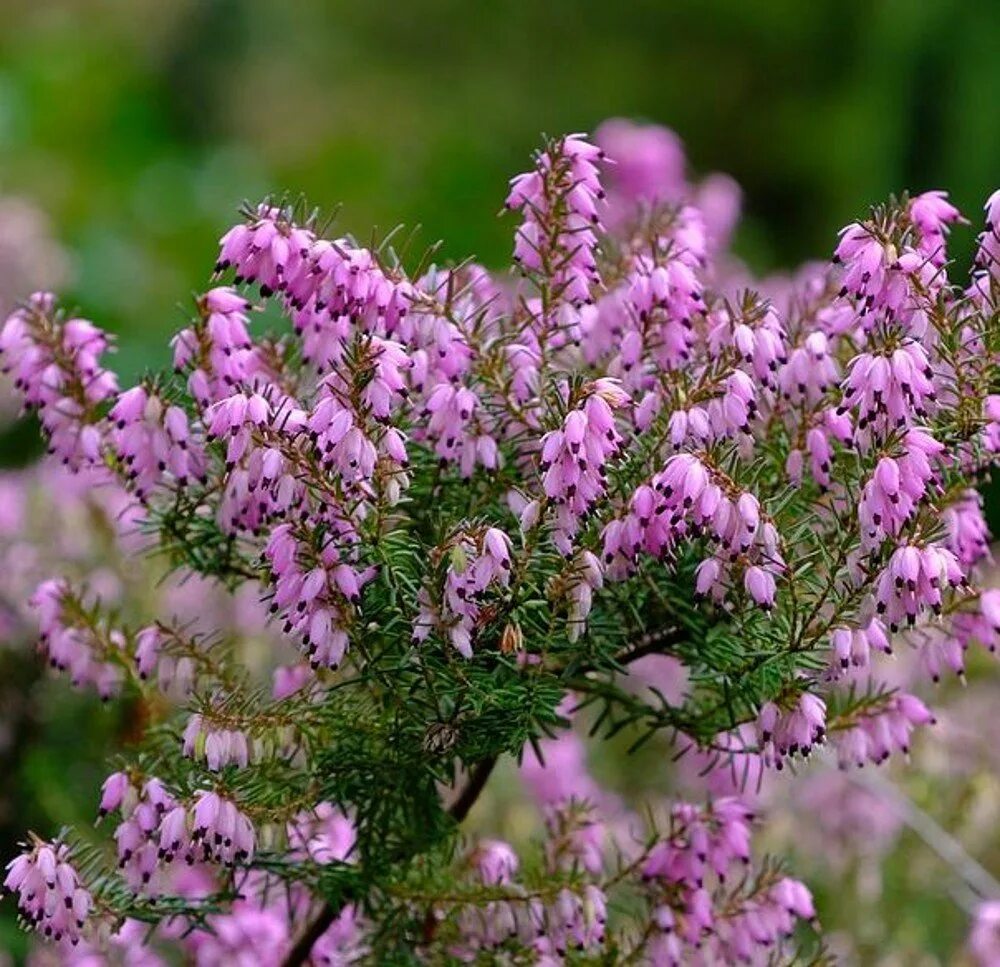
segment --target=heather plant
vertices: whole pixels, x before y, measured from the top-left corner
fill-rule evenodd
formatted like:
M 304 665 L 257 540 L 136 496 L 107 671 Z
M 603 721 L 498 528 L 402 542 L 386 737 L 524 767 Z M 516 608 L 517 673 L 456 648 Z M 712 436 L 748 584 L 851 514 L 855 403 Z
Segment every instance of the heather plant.
M 757 286 L 726 253 L 739 193 L 722 175 L 689 186 L 677 142 L 665 132 L 611 122 L 596 133 L 550 139 L 505 199 L 514 225 L 513 271 L 494 274 L 473 263 L 442 267 L 388 238 L 368 245 L 337 234 L 300 203 L 265 200 L 222 238 L 213 287 L 196 299 L 190 324 L 173 338 L 173 370 L 123 389 L 105 363 L 110 338 L 39 292 L 10 315 L 0 334 L 1 360 L 44 429 L 52 455 L 69 469 L 130 498 L 149 549 L 175 571 L 266 602 L 274 629 L 301 657 L 269 682 L 248 662 L 240 633 L 196 629 L 157 613 L 129 622 L 89 581 L 51 575 L 32 594 L 45 660 L 106 699 L 137 692 L 151 709 L 143 742 L 116 761 L 94 804 L 112 845 L 65 831 L 49 841 L 32 833 L 5 876 L 26 923 L 73 955 L 158 963 L 178 950 L 200 963 L 511 962 L 769 963 L 822 961 L 811 893 L 778 862 L 753 851 L 752 789 L 768 771 L 794 770 L 821 745 L 847 770 L 908 753 L 913 732 L 935 720 L 925 703 L 881 673 L 885 654 L 910 649 L 930 678 L 960 667 L 970 646 L 992 648 L 1000 628 L 1000 593 L 978 584 L 989 541 L 975 487 L 999 448 L 1000 195 L 993 195 L 968 286 L 949 281 L 948 234 L 963 219 L 941 191 L 894 199 L 843 231 L 831 265 L 811 266 L 785 286 Z M 627 807 L 591 778 L 575 720 L 599 740 L 627 735 L 632 749 L 656 741 L 698 767 L 700 795 Z M 545 819 L 536 842 L 520 845 L 462 833 L 469 813 L 502 760 L 515 759 Z

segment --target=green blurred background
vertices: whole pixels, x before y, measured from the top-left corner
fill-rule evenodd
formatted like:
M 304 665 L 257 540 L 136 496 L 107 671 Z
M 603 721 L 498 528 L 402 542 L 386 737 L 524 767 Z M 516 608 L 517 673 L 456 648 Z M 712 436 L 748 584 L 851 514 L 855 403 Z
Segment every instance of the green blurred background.
M 290 188 L 326 210 L 343 203 L 340 225 L 357 233 L 419 223 L 426 242 L 444 238 L 446 254 L 497 263 L 508 253 L 511 226 L 496 218 L 507 176 L 522 169 L 541 132 L 589 130 L 610 114 L 647 118 L 673 126 L 685 140 L 695 170 L 726 170 L 745 187 L 747 216 L 737 250 L 761 270 L 828 254 L 836 228 L 893 190 L 946 187 L 973 218 L 1000 177 L 1000 3 L 955 0 L 847 0 L 807 3 L 796 0 L 544 0 L 411 0 L 407 3 L 237 0 L 0 0 L 0 192 L 27 194 L 52 216 L 57 237 L 71 249 L 73 271 L 67 295 L 100 323 L 121 334 L 121 364 L 130 373 L 165 360 L 164 340 L 181 318 L 177 305 L 206 283 L 217 239 L 243 199 Z
M 666 123 L 683 136 L 694 170 L 729 172 L 745 189 L 745 213 L 736 251 L 761 272 L 829 254 L 837 229 L 892 191 L 945 188 L 976 225 L 983 200 L 1000 182 L 1000 3 L 987 0 L 762 0 L 408 0 L 285 0 L 0 0 L 0 195 L 24 195 L 50 216 L 53 235 L 70 255 L 65 299 L 120 336 L 119 365 L 126 377 L 167 364 L 167 339 L 184 317 L 191 293 L 205 287 L 221 235 L 243 200 L 289 189 L 328 211 L 342 204 L 339 227 L 366 238 L 371 229 L 420 225 L 424 243 L 444 239 L 444 255 L 500 264 L 510 252 L 511 223 L 497 218 L 508 176 L 523 169 L 541 134 L 593 129 L 605 117 L 623 115 Z M 104 749 L 122 733 L 121 712 L 96 713 L 95 703 L 56 686 L 44 693 L 54 701 L 14 782 L 24 811 L 6 831 L 88 821 Z M 966 923 L 942 896 L 906 903 L 893 932 L 907 963 L 940 963 L 962 942 Z M 893 893 L 907 897 L 908 860 L 885 871 Z M 22 434 L 2 437 L 0 464 L 19 463 Z M 968 256 L 974 231 L 958 233 L 957 256 Z M 0 926 L 0 948 L 14 941 L 9 922 Z

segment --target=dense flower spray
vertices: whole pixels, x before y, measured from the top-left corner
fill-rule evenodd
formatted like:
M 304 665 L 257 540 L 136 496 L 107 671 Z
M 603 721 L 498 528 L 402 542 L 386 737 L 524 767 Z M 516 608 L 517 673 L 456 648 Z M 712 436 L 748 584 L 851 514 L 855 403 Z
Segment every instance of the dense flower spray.
M 315 215 L 270 199 L 223 236 L 214 280 L 173 342 L 174 372 L 122 390 L 105 363 L 109 337 L 41 292 L 13 311 L 0 331 L 0 358 L 67 468 L 110 482 L 175 569 L 258 595 L 281 642 L 299 657 L 265 689 L 245 668 L 237 635 L 205 633 L 153 613 L 130 625 L 89 588 L 55 575 L 33 594 L 44 657 L 81 687 L 159 697 L 146 743 L 103 784 L 99 811 L 114 828 L 116 863 L 68 834 L 53 844 L 33 838 L 7 874 L 26 920 L 55 939 L 94 950 L 180 948 L 204 963 L 238 962 L 254 949 L 284 964 L 508 956 L 553 965 L 583 955 L 664 964 L 819 959 L 810 891 L 751 847 L 754 811 L 742 791 L 659 803 L 642 823 L 583 773 L 561 787 L 548 762 L 582 761 L 567 720 L 589 717 L 595 735 L 634 732 L 763 776 L 829 747 L 845 769 L 909 753 L 914 732 L 935 720 L 922 700 L 881 675 L 881 655 L 912 648 L 934 677 L 976 641 L 992 649 L 1000 624 L 996 594 L 978 585 L 988 537 L 974 486 L 999 451 L 997 203 L 992 199 L 969 287 L 951 283 L 945 245 L 960 216 L 940 191 L 898 200 L 843 230 L 831 265 L 813 267 L 783 292 L 746 283 L 722 255 L 739 196 L 724 178 L 689 186 L 670 135 L 616 123 L 599 135 L 552 138 L 511 186 L 505 206 L 516 213 L 512 273 L 408 263 L 387 243 L 370 247 L 322 229 Z M 517 756 L 544 811 L 546 836 L 538 863 L 496 838 L 456 849 L 457 829 L 503 758 Z M 654 655 L 687 672 L 684 694 L 669 697 L 641 663 Z M 289 322 L 284 335 L 255 332 L 253 310 L 266 304 Z

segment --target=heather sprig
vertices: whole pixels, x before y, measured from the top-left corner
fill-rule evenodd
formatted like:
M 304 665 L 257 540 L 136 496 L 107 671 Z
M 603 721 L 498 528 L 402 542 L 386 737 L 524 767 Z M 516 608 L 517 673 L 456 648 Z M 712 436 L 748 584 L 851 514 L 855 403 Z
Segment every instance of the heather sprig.
M 65 464 L 109 480 L 139 506 L 150 545 L 175 568 L 257 596 L 293 665 L 277 670 L 271 689 L 251 673 L 239 636 L 193 634 L 154 613 L 133 629 L 57 576 L 35 591 L 43 652 L 53 666 L 108 698 L 126 688 L 158 696 L 143 747 L 104 783 L 100 813 L 116 815 L 115 859 L 77 874 L 62 846 L 33 841 L 8 877 L 26 918 L 73 944 L 172 945 L 213 964 L 254 943 L 275 962 L 479 959 L 499 953 L 553 965 L 582 955 L 663 964 L 790 958 L 816 915 L 808 889 L 751 850 L 752 811 L 742 794 L 660 804 L 667 820 L 636 826 L 582 770 L 567 727 L 578 714 L 599 740 L 627 734 L 634 749 L 650 740 L 739 769 L 781 770 L 829 744 L 845 769 L 908 753 L 913 733 L 935 718 L 919 697 L 881 681 L 881 655 L 917 647 L 932 675 L 1000 632 L 996 594 L 978 587 L 988 536 L 974 488 L 999 451 L 1000 340 L 995 198 L 967 289 L 949 281 L 948 235 L 962 219 L 940 191 L 896 199 L 843 230 L 831 265 L 810 267 L 785 287 L 748 280 L 722 253 L 726 230 L 704 193 L 678 176 L 662 132 L 608 127 L 606 147 L 577 134 L 551 140 L 511 188 L 505 206 L 518 214 L 512 272 L 492 273 L 474 264 L 411 270 L 390 248 L 331 236 L 298 206 L 267 199 L 222 237 L 214 281 L 173 343 L 174 373 L 121 391 L 100 360 L 110 341 L 92 324 L 60 314 L 52 295 L 36 294 L 0 330 L 0 356 Z M 521 851 L 491 838 L 463 845 L 458 832 L 499 762 L 524 759 L 527 783 L 572 760 L 576 786 L 544 799 L 544 842 Z M 686 674 L 678 696 L 642 671 L 649 656 L 669 659 Z M 262 307 L 288 321 L 284 333 L 257 332 Z M 128 931 L 137 919 L 157 926 L 141 940 Z M 228 897 L 209 916 L 198 904 L 207 897 Z M 148 896 L 171 898 L 158 919 Z M 68 896 L 75 918 L 54 911 Z

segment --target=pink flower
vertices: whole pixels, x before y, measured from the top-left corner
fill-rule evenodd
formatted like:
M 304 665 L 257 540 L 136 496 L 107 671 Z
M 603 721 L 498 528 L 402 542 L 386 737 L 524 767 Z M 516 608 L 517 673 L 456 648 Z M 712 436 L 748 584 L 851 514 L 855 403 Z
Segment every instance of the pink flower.
M 861 313 L 879 309 L 895 310 L 902 295 L 896 274 L 893 269 L 897 256 L 868 226 L 855 223 L 841 230 L 841 240 L 835 252 L 834 260 L 844 265 L 843 294 L 849 294 L 860 303 Z
M 633 205 L 641 200 L 650 203 L 678 200 L 686 191 L 684 150 L 680 140 L 674 132 L 656 125 L 640 125 L 618 118 L 603 122 L 595 133 L 595 140 L 610 160 L 608 175 L 611 193 L 620 204 L 627 202 Z
M 36 841 L 29 850 L 8 863 L 3 886 L 8 890 L 18 894 L 18 907 L 22 916 L 45 937 L 58 942 L 65 938 L 75 945 L 79 942 L 91 912 L 93 901 L 91 894 L 81 882 L 78 873 L 71 863 L 69 847 L 64 844 Z
M 890 354 L 864 353 L 851 360 L 843 386 L 843 400 L 838 412 L 844 413 L 853 408 L 858 414 L 857 428 L 882 437 L 899 428 L 912 426 L 916 419 L 924 419 L 934 411 L 938 393 L 934 373 L 925 349 L 916 341 L 905 341 Z
M 757 729 L 765 761 L 781 770 L 786 757 L 798 755 L 808 756 L 813 746 L 823 743 L 826 736 L 826 705 L 822 698 L 805 690 L 798 697 L 794 705 L 787 707 L 770 702 L 763 705 L 758 715 Z
M 756 564 L 747 569 L 744 575 L 744 584 L 747 592 L 754 601 L 766 610 L 770 610 L 774 607 L 775 583 L 773 575 Z
M 502 841 L 486 839 L 479 842 L 472 859 L 483 882 L 492 885 L 509 883 L 519 868 L 519 859 L 510 845 Z
M 951 225 L 963 221 L 961 212 L 947 200 L 947 193 L 943 191 L 929 191 L 911 198 L 909 205 L 909 216 L 919 234 L 917 249 L 935 265 L 940 266 L 946 262 L 946 239 Z
M 69 673 L 72 684 L 77 687 L 91 685 L 105 701 L 109 699 L 120 689 L 123 678 L 123 670 L 114 653 L 124 649 L 125 641 L 120 633 L 88 618 L 85 605 L 63 580 L 48 580 L 39 585 L 29 600 L 30 605 L 38 615 L 40 635 L 39 648 L 52 668 Z
M 930 460 L 939 456 L 945 449 L 927 433 L 919 430 L 910 430 L 904 438 L 902 454 L 897 458 L 884 456 L 877 463 L 873 475 L 863 490 L 858 512 L 865 546 L 877 546 L 884 538 L 898 535 L 903 525 L 914 513 L 936 475 Z
M 49 441 L 49 450 L 71 469 L 99 464 L 103 443 L 100 406 L 117 392 L 117 383 L 115 375 L 101 367 L 100 358 L 110 345 L 107 335 L 84 319 L 62 319 L 57 310 L 55 297 L 48 293 L 34 293 L 24 306 L 10 314 L 0 329 L 0 372 L 13 374 L 15 387 L 21 392 L 26 406 L 36 410 Z
M 912 626 L 924 609 L 932 609 L 936 615 L 941 612 L 944 590 L 964 584 L 966 579 L 960 563 L 953 553 L 941 545 L 933 544 L 922 546 L 903 544 L 894 551 L 876 584 L 876 604 L 878 613 L 887 621 L 893 633 L 904 624 Z
M 557 504 L 557 525 L 553 537 L 558 548 L 565 556 L 572 552 L 572 540 L 578 531 L 580 518 L 588 512 L 605 491 L 605 465 L 620 452 L 621 436 L 615 424 L 614 410 L 625 406 L 629 399 L 614 380 L 603 379 L 591 385 L 583 402 L 566 414 L 561 428 L 549 432 L 542 438 L 540 469 L 543 475 L 542 486 L 545 495 Z
M 831 632 L 831 649 L 835 658 L 841 669 L 846 669 L 850 666 L 859 667 L 867 667 L 871 650 L 880 651 L 887 654 L 891 653 L 891 646 L 883 624 L 879 619 L 873 617 L 864 626 L 851 628 L 842 626 L 834 628 Z
M 826 334 L 820 331 L 809 333 L 801 345 L 792 350 L 785 365 L 779 371 L 778 384 L 785 399 L 796 402 L 804 402 L 815 406 L 839 380 L 839 368 L 835 358 L 830 351 L 830 342 Z
M 234 390 L 262 385 L 271 381 L 271 372 L 265 355 L 252 341 L 249 331 L 250 320 L 247 314 L 252 305 L 232 288 L 218 287 L 210 290 L 197 301 L 198 317 L 191 326 L 180 331 L 172 341 L 175 371 L 188 373 L 187 387 L 202 409 L 230 395 Z
M 191 834 L 188 852 L 191 856 L 200 855 L 204 860 L 226 865 L 248 862 L 253 856 L 255 848 L 255 832 L 249 820 L 238 808 L 234 802 L 216 793 L 202 790 L 195 794 L 195 802 L 190 816 Z
M 851 764 L 861 767 L 867 760 L 879 765 L 895 751 L 900 751 L 906 756 L 909 752 L 911 731 L 914 727 L 934 723 L 934 718 L 925 705 L 914 696 L 904 692 L 898 692 L 884 702 L 858 714 L 851 727 L 831 733 L 831 739 L 836 749 L 840 767 L 845 768 Z
M 336 533 L 329 533 L 322 547 L 317 549 L 312 540 L 293 524 L 285 523 L 274 528 L 263 552 L 270 565 L 273 579 L 272 613 L 282 615 L 284 632 L 300 639 L 313 667 L 337 667 L 348 647 L 347 625 L 360 599 L 363 587 L 375 577 L 373 568 L 355 569 L 350 560 L 351 531 L 345 529 L 341 537 L 347 539 L 342 545 Z
M 743 566 L 742 585 L 747 595 L 758 605 L 771 609 L 776 591 L 776 578 L 784 569 L 777 530 L 761 509 L 757 498 L 747 491 L 740 492 L 729 478 L 691 453 L 681 453 L 669 458 L 661 472 L 635 490 L 625 516 L 610 522 L 603 531 L 604 559 L 608 575 L 617 579 L 631 574 L 641 551 L 661 559 L 669 554 L 678 541 L 705 534 L 718 544 L 718 553 L 700 565 L 696 576 L 696 593 L 722 600 L 726 586 L 734 584 L 730 573 L 737 564 Z
M 986 229 L 979 237 L 979 247 L 976 257 L 976 262 L 986 270 L 987 275 L 997 278 L 1000 273 L 1000 188 L 991 194 L 984 206 L 986 213 Z
M 236 270 L 236 282 L 260 283 L 261 295 L 266 297 L 284 288 L 288 279 L 294 276 L 300 264 L 308 255 L 312 240 L 311 234 L 293 225 L 281 209 L 262 204 L 245 224 L 235 226 L 220 240 L 220 252 L 215 271 L 220 272 L 231 266 Z
M 205 483 L 207 479 L 207 457 L 201 444 L 193 435 L 187 415 L 180 406 L 166 404 L 157 394 L 149 392 L 145 386 L 137 386 L 121 394 L 108 415 L 114 426 L 108 437 L 126 469 L 127 479 L 140 501 L 146 501 L 157 487 L 173 485 L 181 489 L 194 481 Z
M 977 491 L 970 489 L 960 494 L 953 503 L 944 509 L 942 517 L 947 529 L 947 545 L 966 569 L 990 557 L 989 547 L 990 535 L 982 510 L 983 500 Z
M 245 769 L 250 760 L 253 742 L 242 730 L 213 727 L 210 722 L 206 722 L 204 716 L 196 713 L 190 716 L 183 734 L 183 750 L 185 755 L 194 758 L 204 758 L 209 771 L 216 772 L 228 765 L 234 765 Z
M 336 862 L 352 861 L 357 838 L 357 829 L 352 819 L 329 802 L 320 802 L 310 811 L 302 812 L 288 824 L 289 843 L 297 855 L 307 856 L 313 862 L 321 865 Z
M 526 271 L 537 272 L 549 269 L 555 289 L 569 302 L 578 304 L 590 301 L 590 287 L 598 279 L 595 255 L 603 194 L 596 163 L 602 156 L 600 149 L 585 141 L 583 135 L 569 135 L 551 143 L 548 150 L 538 155 L 535 170 L 513 178 L 505 206 L 523 213 L 524 221 L 515 234 L 514 260 Z

